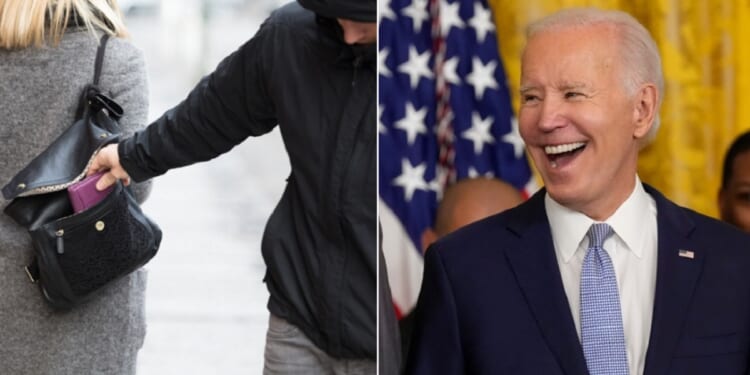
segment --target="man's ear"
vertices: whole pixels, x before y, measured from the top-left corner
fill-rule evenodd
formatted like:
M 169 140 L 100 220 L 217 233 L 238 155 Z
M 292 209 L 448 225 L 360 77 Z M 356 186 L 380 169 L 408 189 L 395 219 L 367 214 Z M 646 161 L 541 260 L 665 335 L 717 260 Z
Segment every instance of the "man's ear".
M 656 116 L 658 97 L 658 91 L 655 85 L 651 83 L 647 83 L 642 85 L 638 90 L 634 96 L 634 104 L 635 104 L 633 113 L 635 126 L 634 131 L 634 138 L 640 139 L 646 136 L 653 125 L 654 120 Z

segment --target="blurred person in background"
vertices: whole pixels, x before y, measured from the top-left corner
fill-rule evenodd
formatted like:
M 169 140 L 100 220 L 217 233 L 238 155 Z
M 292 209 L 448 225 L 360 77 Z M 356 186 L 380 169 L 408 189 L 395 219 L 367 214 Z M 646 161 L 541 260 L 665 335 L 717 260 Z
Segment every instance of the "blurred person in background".
M 148 107 L 146 72 L 142 53 L 124 39 L 128 34 L 115 0 L 0 0 L 0 165 L 0 181 L 8 181 L 73 123 L 83 88 L 93 82 L 95 58 L 102 33 L 111 35 L 105 51 L 99 85 L 101 91 L 121 105 L 124 113 L 118 124 L 127 136 L 146 122 Z M 143 343 L 145 332 L 144 296 L 146 284 L 146 271 L 138 270 L 109 286 L 93 300 L 66 313 L 55 312 L 44 303 L 37 285 L 30 282 L 24 270 L 34 255 L 28 232 L 5 215 L 0 216 L 0 374 L 135 374 L 136 355 Z M 136 199 L 143 202 L 148 192 L 148 185 L 138 184 L 135 188 Z
M 164 173 L 171 169 L 211 159 L 227 152 L 250 136 L 261 136 L 279 125 L 291 168 L 284 194 L 268 221 L 261 247 L 267 270 L 265 281 L 271 296 L 267 306 L 271 312 L 266 340 L 264 374 L 374 374 L 376 370 L 376 125 L 375 78 L 376 0 L 300 0 L 275 10 L 250 40 L 225 59 L 189 93 L 186 99 L 133 137 L 102 149 L 89 171 L 110 170 L 97 184 L 101 190 L 118 179 L 141 181 Z
M 721 186 L 718 196 L 718 203 L 721 219 L 743 230 L 750 232 L 750 132 L 745 132 L 737 137 L 727 151 L 724 160 L 722 173 Z
M 496 178 L 477 177 L 461 180 L 447 188 L 437 209 L 434 228 L 429 228 L 424 231 L 422 237 L 422 249 L 424 253 L 429 246 L 440 238 L 468 224 L 516 206 L 524 201 L 522 194 L 510 184 Z

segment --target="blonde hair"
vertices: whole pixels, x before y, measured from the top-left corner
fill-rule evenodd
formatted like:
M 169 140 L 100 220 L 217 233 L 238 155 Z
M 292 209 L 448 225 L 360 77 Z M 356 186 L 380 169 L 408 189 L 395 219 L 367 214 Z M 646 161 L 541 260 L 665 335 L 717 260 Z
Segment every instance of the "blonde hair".
M 0 48 L 13 49 L 25 48 L 31 46 L 41 46 L 49 43 L 57 45 L 68 27 L 71 25 L 73 15 L 87 29 L 93 33 L 96 28 L 115 37 L 127 37 L 128 33 L 117 5 L 117 0 L 0 0 Z

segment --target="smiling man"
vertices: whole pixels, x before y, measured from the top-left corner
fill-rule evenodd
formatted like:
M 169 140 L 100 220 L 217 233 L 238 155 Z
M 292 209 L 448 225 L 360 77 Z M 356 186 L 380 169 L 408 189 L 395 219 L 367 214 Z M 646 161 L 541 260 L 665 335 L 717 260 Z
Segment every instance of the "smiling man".
M 656 133 L 663 81 L 658 50 L 648 31 L 627 13 L 588 8 L 563 10 L 530 25 L 522 59 L 520 129 L 530 154 L 546 186 L 522 205 L 466 227 L 441 239 L 426 253 L 423 285 L 416 312 L 416 327 L 407 364 L 408 374 L 607 374 L 748 374 L 750 313 L 750 236 L 717 221 L 676 205 L 637 178 L 637 161 L 640 147 Z

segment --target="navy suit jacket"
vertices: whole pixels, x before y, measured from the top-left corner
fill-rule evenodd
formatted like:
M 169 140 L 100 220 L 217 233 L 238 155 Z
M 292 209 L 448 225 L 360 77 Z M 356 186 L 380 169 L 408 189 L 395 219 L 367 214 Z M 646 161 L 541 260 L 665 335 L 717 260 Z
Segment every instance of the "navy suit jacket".
M 588 374 L 583 354 L 561 279 L 548 220 L 545 215 L 543 189 L 522 205 L 463 228 L 437 242 L 426 253 L 423 283 L 416 311 L 416 323 L 406 370 L 407 374 L 452 374 L 575 375 Z M 750 236 L 726 224 L 676 205 L 648 185 L 645 190 L 655 199 L 657 209 L 658 243 L 657 275 L 653 315 L 644 375 L 748 374 L 750 314 Z M 680 249 L 693 251 L 694 259 L 678 256 Z

